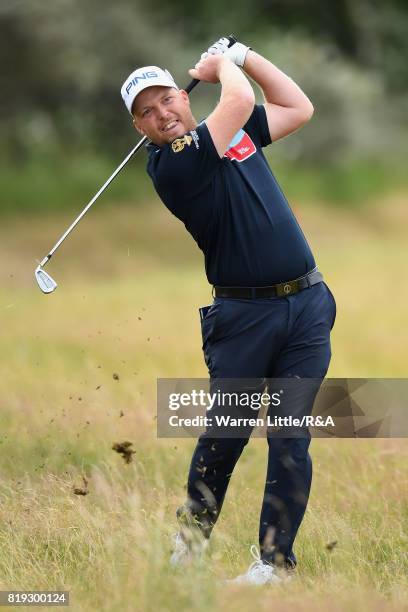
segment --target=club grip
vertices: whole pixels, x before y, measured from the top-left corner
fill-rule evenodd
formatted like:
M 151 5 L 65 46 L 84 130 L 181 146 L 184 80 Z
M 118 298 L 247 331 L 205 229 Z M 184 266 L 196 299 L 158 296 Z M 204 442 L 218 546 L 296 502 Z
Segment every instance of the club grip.
M 185 89 L 186 92 L 189 93 L 193 90 L 200 81 L 197 79 L 193 79 L 187 86 Z M 233 35 L 229 35 L 228 37 L 229 43 L 228 47 L 230 47 L 237 42 L 237 40 Z

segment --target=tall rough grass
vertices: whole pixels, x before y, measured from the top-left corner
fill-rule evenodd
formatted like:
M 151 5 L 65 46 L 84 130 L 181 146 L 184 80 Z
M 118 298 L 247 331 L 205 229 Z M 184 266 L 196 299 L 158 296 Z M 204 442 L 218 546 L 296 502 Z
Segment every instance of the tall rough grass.
M 296 610 L 400 611 L 408 608 L 408 447 L 405 440 L 313 440 L 314 479 L 310 504 L 296 544 L 299 566 L 297 579 L 285 586 L 258 589 L 225 585 L 224 579 L 244 570 L 250 562 L 249 547 L 255 542 L 266 467 L 266 441 L 251 440 L 238 465 L 208 554 L 204 561 L 179 572 L 169 568 L 168 560 L 176 527 L 174 511 L 184 497 L 186 475 L 194 440 L 157 440 L 155 414 L 156 377 L 200 377 L 206 374 L 201 352 L 197 308 L 212 299 L 203 277 L 201 257 L 174 221 L 156 204 L 146 211 L 123 208 L 100 211 L 86 220 L 48 268 L 61 284 L 54 296 L 43 296 L 33 284 L 34 257 L 41 257 L 65 224 L 64 219 L 10 221 L 1 232 L 2 277 L 0 296 L 2 323 L 0 398 L 0 588 L 5 589 L 68 589 L 74 610 L 198 611 L 219 610 Z M 338 317 L 333 337 L 332 376 L 405 376 L 407 360 L 406 289 L 403 283 L 406 215 L 403 198 L 395 198 L 382 207 L 353 215 L 319 206 L 295 207 L 338 303 Z M 136 452 L 128 465 L 112 448 L 113 442 L 130 440 Z

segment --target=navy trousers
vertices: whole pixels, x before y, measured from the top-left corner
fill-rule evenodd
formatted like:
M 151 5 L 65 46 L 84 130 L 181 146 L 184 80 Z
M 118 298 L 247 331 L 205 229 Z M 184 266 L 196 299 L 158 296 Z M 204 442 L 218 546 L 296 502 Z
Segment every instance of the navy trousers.
M 218 379 L 312 378 L 321 380 L 325 377 L 331 357 L 330 334 L 336 315 L 335 301 L 326 284 L 322 282 L 289 297 L 254 299 L 216 298 L 211 306 L 201 309 L 203 349 L 212 384 Z M 268 465 L 259 528 L 259 541 L 262 560 L 280 565 L 296 566 L 293 544 L 307 506 L 312 478 L 312 462 L 309 453 L 310 435 L 297 438 L 273 437 L 268 435 Z M 231 475 L 251 433 L 238 438 L 213 438 L 209 429 L 199 439 L 192 458 L 188 479 L 188 499 L 186 505 L 178 510 L 179 518 L 187 510 L 208 538 L 220 513 Z

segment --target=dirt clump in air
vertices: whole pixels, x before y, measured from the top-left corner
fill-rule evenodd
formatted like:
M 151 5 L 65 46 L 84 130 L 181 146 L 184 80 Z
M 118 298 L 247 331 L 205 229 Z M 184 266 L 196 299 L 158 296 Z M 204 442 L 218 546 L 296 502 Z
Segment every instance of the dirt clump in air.
M 81 496 L 85 496 L 89 493 L 88 486 L 88 480 L 84 477 L 82 477 L 83 483 L 83 487 L 73 487 L 73 493 L 76 495 Z
M 112 449 L 118 453 L 121 454 L 126 463 L 129 464 L 132 460 L 132 455 L 136 453 L 136 451 L 132 450 L 131 446 L 132 448 L 133 443 L 128 441 L 123 441 L 125 442 L 115 443 L 113 444 Z

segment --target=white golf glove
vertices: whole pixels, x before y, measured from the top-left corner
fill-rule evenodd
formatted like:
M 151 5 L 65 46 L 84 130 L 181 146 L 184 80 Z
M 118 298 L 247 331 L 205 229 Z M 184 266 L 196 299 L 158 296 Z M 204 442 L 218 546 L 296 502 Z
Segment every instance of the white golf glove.
M 223 37 L 209 47 L 208 51 L 201 55 L 201 59 L 203 59 L 209 55 L 223 54 L 227 57 L 234 63 L 238 66 L 243 67 L 247 53 L 250 48 L 246 46 L 239 42 L 234 43 L 231 47 L 228 47 L 229 41 L 227 37 Z

